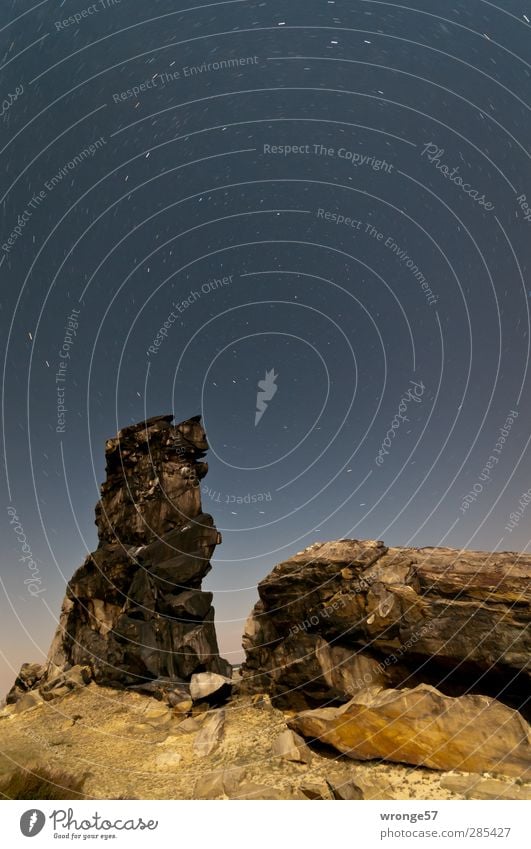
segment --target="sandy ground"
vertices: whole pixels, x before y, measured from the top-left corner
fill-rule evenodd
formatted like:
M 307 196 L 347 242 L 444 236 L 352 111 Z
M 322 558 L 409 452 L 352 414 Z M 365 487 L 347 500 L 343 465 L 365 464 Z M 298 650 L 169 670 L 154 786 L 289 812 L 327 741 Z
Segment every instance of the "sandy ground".
M 397 799 L 459 799 L 440 785 L 441 774 L 433 770 L 372 762 L 356 762 L 331 750 L 313 748 L 313 757 L 310 765 L 280 761 L 271 756 L 271 743 L 286 726 L 284 713 L 271 708 L 260 709 L 247 697 L 236 698 L 227 705 L 224 738 L 212 754 L 199 760 L 192 750 L 197 732 L 183 733 L 178 727 L 185 717 L 151 698 L 134 693 L 117 691 L 92 684 L 57 701 L 45 703 L 29 711 L 0 719 L 0 780 L 18 765 L 43 764 L 75 774 L 86 773 L 85 794 L 93 798 L 192 799 L 197 778 L 218 768 L 245 767 L 247 781 L 280 789 L 287 797 L 304 782 L 318 782 L 324 779 L 342 783 L 355 773 L 371 780 L 384 792 Z M 194 708 L 195 717 L 201 724 L 207 715 Z

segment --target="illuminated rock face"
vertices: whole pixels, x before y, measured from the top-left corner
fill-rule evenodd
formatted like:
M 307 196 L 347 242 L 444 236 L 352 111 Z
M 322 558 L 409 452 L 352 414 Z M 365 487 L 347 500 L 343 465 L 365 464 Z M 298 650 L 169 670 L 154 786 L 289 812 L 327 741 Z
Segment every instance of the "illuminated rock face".
M 531 728 L 519 713 L 492 699 L 475 695 L 466 695 L 456 698 L 448 697 L 429 685 L 420 685 L 413 689 L 385 690 L 371 686 L 340 708 L 324 708 L 302 712 L 289 720 L 288 726 L 304 736 L 331 745 L 342 753 L 357 760 L 381 759 L 444 770 L 456 770 L 475 773 L 496 772 L 527 781 L 531 780 Z
M 369 685 L 410 688 L 425 682 L 452 696 L 468 692 L 495 697 L 526 712 L 531 666 L 531 555 L 506 552 L 459 551 L 447 548 L 389 548 L 380 541 L 342 540 L 315 544 L 276 566 L 258 586 L 259 599 L 247 622 L 243 642 L 247 658 L 242 670 L 244 690 L 269 693 L 281 707 L 300 708 L 346 702 Z
M 203 459 L 208 446 L 199 416 L 173 426 L 171 416 L 160 416 L 122 430 L 106 444 L 107 477 L 95 512 L 100 544 L 75 573 L 67 587 L 59 625 L 49 653 L 47 678 L 72 665 L 89 666 L 96 682 L 112 686 L 136 686 L 156 679 L 189 680 L 194 673 L 208 671 L 230 675 L 230 666 L 219 656 L 214 624 L 213 594 L 201 591 L 201 581 L 211 568 L 210 559 L 221 538 L 210 516 L 202 512 L 199 482 L 209 470 Z

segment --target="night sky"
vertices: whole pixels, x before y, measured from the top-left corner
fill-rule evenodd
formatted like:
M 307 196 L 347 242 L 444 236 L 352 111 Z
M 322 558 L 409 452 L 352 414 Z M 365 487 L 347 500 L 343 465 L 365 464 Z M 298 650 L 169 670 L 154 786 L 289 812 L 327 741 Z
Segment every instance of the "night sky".
M 1 336 L 3 343 L 3 465 L 1 690 L 8 689 L 22 661 L 42 661 L 55 628 L 66 582 L 96 544 L 94 508 L 104 476 L 104 442 L 122 426 L 172 411 L 177 422 L 201 412 L 211 447 L 202 503 L 224 535 L 204 588 L 214 591 L 218 633 L 224 656 L 237 663 L 244 621 L 256 599 L 256 584 L 280 561 L 315 541 L 346 537 L 383 539 L 390 545 L 443 545 L 488 550 L 526 550 L 531 513 L 529 336 L 531 185 L 529 144 L 531 3 L 526 0 L 411 0 L 407 5 L 377 0 L 231 0 L 224 2 L 106 0 L 66 2 L 3 0 L 0 13 L 1 101 Z

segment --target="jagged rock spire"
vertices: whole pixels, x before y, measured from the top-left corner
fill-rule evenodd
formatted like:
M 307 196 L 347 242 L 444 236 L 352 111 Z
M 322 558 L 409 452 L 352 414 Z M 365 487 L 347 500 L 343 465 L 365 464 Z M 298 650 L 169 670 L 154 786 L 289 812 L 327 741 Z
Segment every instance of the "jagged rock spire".
M 219 655 L 215 631 L 211 593 L 201 591 L 202 578 L 211 570 L 210 559 L 221 538 L 210 516 L 202 512 L 199 483 L 209 468 L 203 460 L 208 445 L 199 415 L 173 426 L 173 416 L 164 414 L 125 428 L 106 443 L 106 478 L 96 510 L 99 545 L 69 581 L 59 623 L 48 657 L 48 677 L 76 664 L 89 666 L 96 682 L 118 686 L 134 686 L 153 679 L 189 680 L 194 672 L 209 671 L 228 674 L 230 667 Z

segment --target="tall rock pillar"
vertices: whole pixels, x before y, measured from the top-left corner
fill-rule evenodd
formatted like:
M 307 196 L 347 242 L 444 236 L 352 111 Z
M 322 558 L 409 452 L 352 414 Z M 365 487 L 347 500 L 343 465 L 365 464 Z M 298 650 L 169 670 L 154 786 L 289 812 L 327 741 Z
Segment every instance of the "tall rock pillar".
M 59 623 L 49 654 L 47 678 L 77 663 L 89 667 L 96 682 L 118 687 L 142 685 L 155 679 L 188 681 L 195 672 L 211 671 L 230 675 L 230 665 L 219 657 L 211 593 L 201 591 L 202 580 L 211 568 L 210 559 L 221 538 L 211 516 L 202 512 L 199 482 L 209 470 L 203 459 L 208 446 L 199 415 L 174 426 L 172 416 L 166 414 L 123 429 L 106 443 L 106 477 L 96 509 L 99 544 L 69 581 Z

